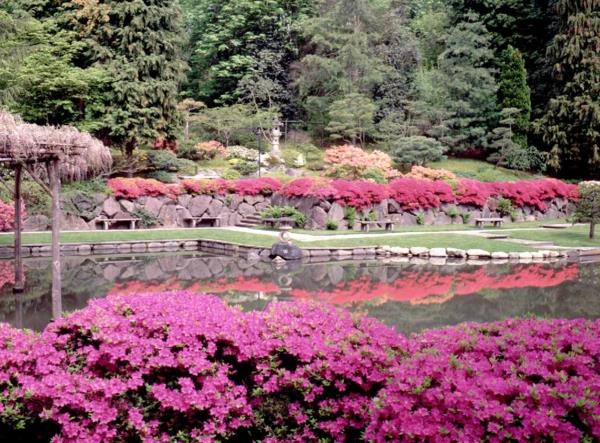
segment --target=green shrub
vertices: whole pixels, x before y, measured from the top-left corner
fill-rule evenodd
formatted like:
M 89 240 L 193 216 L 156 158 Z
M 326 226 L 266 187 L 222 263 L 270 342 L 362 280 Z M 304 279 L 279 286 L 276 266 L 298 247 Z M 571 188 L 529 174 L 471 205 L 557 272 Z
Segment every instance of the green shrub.
M 395 162 L 402 165 L 423 165 L 429 162 L 441 161 L 445 158 L 444 153 L 447 148 L 437 140 L 432 138 L 420 136 L 410 136 L 397 139 L 393 142 L 391 146 L 392 157 Z
M 377 214 L 373 211 L 371 210 L 368 214 L 366 218 L 369 221 L 376 221 L 377 219 Z
M 471 213 L 468 212 L 464 212 L 460 214 L 461 218 L 462 218 L 463 224 L 469 224 L 471 217 Z
M 507 216 L 511 215 L 511 217 L 514 212 L 514 208 L 511 200 L 505 198 L 501 198 L 498 200 L 497 209 L 498 213 L 502 216 Z
M 387 183 L 387 180 L 384 174 L 380 169 L 376 168 L 373 168 L 366 170 L 364 174 L 363 173 L 362 178 L 367 180 L 371 180 L 377 183 L 382 184 Z
M 163 171 L 154 171 L 146 175 L 147 178 L 154 179 L 159 181 L 163 183 L 171 184 L 177 182 L 176 176 L 173 174 L 169 172 Z
M 459 212 L 456 206 L 452 206 L 446 213 L 451 219 L 453 224 L 459 215 Z
M 178 168 L 178 172 L 184 175 L 196 175 L 198 172 L 198 165 L 193 161 L 185 159 L 178 159 L 179 161 Z
M 295 208 L 290 206 L 270 206 L 264 210 L 260 214 L 261 218 L 265 219 L 268 218 L 273 218 L 290 217 L 294 218 L 296 226 L 300 228 L 304 228 L 306 221 L 306 216 Z
M 136 210 L 132 214 L 132 216 L 139 219 L 139 225 L 144 228 L 154 227 L 158 225 L 159 221 L 157 217 L 145 209 L 141 208 Z
M 257 172 L 257 167 L 258 167 L 256 163 L 255 163 L 242 160 L 236 162 L 233 165 L 233 169 L 235 170 L 243 176 L 248 176 Z
M 181 165 L 181 161 L 173 152 L 165 150 L 152 150 L 147 153 L 149 169 L 160 171 L 177 172 Z
M 306 168 L 309 170 L 317 172 L 323 171 L 326 169 L 325 164 L 321 161 L 312 161 L 308 162 L 307 160 Z
M 420 212 L 421 213 L 416 214 L 416 221 L 417 225 L 423 225 L 425 224 L 425 220 L 424 213 Z
M 241 175 L 237 170 L 233 169 L 226 169 L 221 175 L 223 179 L 230 180 L 235 180 L 241 178 Z
M 333 220 L 328 220 L 326 224 L 326 229 L 329 230 L 333 231 L 338 230 L 338 226 L 339 227 L 337 222 Z
M 357 212 L 355 208 L 353 207 L 346 206 L 344 209 L 344 218 L 347 220 L 349 229 L 352 229 L 354 225 L 356 222 Z
M 35 181 L 24 180 L 22 183 L 22 196 L 28 214 L 40 214 L 50 216 L 51 214 L 51 199 L 44 189 L 42 189 Z

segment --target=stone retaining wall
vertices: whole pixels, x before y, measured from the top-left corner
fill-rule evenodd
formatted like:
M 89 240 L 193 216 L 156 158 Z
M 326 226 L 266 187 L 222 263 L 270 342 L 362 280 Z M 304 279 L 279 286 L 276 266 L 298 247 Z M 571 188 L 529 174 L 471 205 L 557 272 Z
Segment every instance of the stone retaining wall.
M 296 198 L 290 199 L 276 194 L 272 196 L 242 196 L 236 195 L 218 196 L 202 195 L 198 196 L 182 195 L 175 199 L 164 197 L 145 197 L 132 201 L 98 195 L 94 200 L 82 199 L 71 201 L 62 217 L 62 230 L 79 230 L 96 229 L 100 226 L 96 220 L 132 218 L 137 210 L 143 209 L 156 218 L 161 227 L 170 228 L 183 227 L 187 217 L 218 217 L 222 226 L 234 226 L 246 217 L 258 214 L 270 205 L 295 207 L 307 217 L 306 229 L 324 230 L 329 222 L 335 222 L 340 230 L 352 228 L 357 229 L 358 225 L 348 226 L 344 208 L 338 203 L 319 200 L 315 198 Z M 373 212 L 376 222 L 390 219 L 401 225 L 416 225 L 420 219 L 426 225 L 439 224 L 464 223 L 461 214 L 469 214 L 470 224 L 478 217 L 498 217 L 497 201 L 491 199 L 484 208 L 446 204 L 436 209 L 404 211 L 395 200 L 386 200 L 377 205 L 365 208 L 357 213 L 357 220 Z M 548 203 L 548 209 L 543 212 L 531 207 L 516 208 L 514 214 L 516 221 L 526 221 L 563 218 L 573 211 L 572 205 L 565 199 L 556 199 Z M 44 230 L 48 228 L 49 222 L 48 218 L 43 216 L 30 216 L 25 221 L 25 229 L 30 230 Z M 504 217 L 509 222 L 511 217 Z

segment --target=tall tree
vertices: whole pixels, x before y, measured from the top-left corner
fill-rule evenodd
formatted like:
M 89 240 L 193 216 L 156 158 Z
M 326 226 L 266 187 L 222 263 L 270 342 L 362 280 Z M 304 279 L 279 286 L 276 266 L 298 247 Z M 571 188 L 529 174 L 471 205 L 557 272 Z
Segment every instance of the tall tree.
M 591 176 L 600 177 L 600 56 L 600 0 L 558 0 L 556 6 L 560 21 L 560 28 L 548 49 L 548 56 L 554 67 L 553 77 L 555 85 L 556 93 L 550 100 L 546 113 L 539 123 L 539 128 L 550 148 L 550 165 L 554 170 L 571 177 Z
M 286 110 L 293 107 L 293 98 L 291 94 L 289 65 L 298 58 L 298 22 L 312 12 L 313 1 L 309 0 L 183 0 L 183 6 L 187 14 L 189 32 L 191 36 L 190 55 L 191 70 L 184 91 L 186 95 L 202 100 L 209 105 L 220 104 L 231 104 L 259 94 L 252 86 L 258 84 L 262 94 L 266 84 L 269 88 L 268 94 Z M 241 85 L 243 79 L 249 79 Z
M 496 84 L 494 78 L 493 71 L 489 68 L 493 53 L 490 47 L 490 36 L 483 24 L 477 20 L 477 16 L 471 15 L 468 21 L 462 23 L 451 30 L 446 40 L 446 48 L 439 58 L 439 83 L 447 89 L 447 99 L 445 106 L 449 115 L 444 124 L 450 129 L 442 140 L 455 152 L 470 148 L 479 148 L 485 145 L 485 137 L 496 112 Z
M 177 91 L 184 74 L 185 65 L 182 60 L 183 30 L 182 15 L 176 0 L 73 0 L 73 16 L 77 21 L 77 29 L 90 45 L 89 64 L 103 67 L 110 79 L 105 95 L 106 103 L 103 119 L 103 128 L 99 133 L 107 140 L 123 148 L 129 156 L 140 143 L 158 138 L 172 138 L 177 127 Z
M 528 147 L 527 133 L 529 126 L 531 114 L 531 104 L 530 89 L 527 82 L 527 75 L 524 60 L 519 50 L 509 46 L 501 53 L 500 64 L 500 70 L 498 84 L 498 104 L 501 109 L 513 108 L 517 110 L 514 116 L 514 123 L 512 126 L 512 140 L 525 149 Z

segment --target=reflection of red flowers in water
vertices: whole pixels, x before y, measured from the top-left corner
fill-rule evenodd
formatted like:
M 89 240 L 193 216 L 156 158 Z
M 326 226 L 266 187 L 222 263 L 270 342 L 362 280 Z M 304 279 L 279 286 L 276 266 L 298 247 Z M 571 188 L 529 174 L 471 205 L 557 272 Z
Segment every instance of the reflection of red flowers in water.
M 534 287 L 540 288 L 557 286 L 564 282 L 577 279 L 579 274 L 577 263 L 558 268 L 554 268 L 541 264 L 512 266 L 510 274 L 492 274 L 492 269 L 483 267 L 478 269 L 446 274 L 433 271 L 405 271 L 394 281 L 389 283 L 378 281 L 372 275 L 365 275 L 353 280 L 343 281 L 334 286 L 315 291 L 296 288 L 289 293 L 293 298 L 318 300 L 330 303 L 340 304 L 373 300 L 407 302 L 414 304 L 443 303 L 457 295 L 466 295 L 476 293 L 484 289 L 504 289 Z M 245 277 L 241 276 L 235 279 L 220 278 L 214 281 L 198 281 L 187 284 L 174 277 L 162 282 L 151 282 L 131 281 L 116 284 L 111 293 L 125 294 L 144 293 L 156 293 L 171 290 L 183 290 L 218 294 L 230 292 L 279 294 L 282 288 L 270 281 L 262 281 L 255 277 Z
M 0 261 L 0 289 L 7 285 L 14 285 L 15 281 L 15 272 L 13 263 L 9 261 Z
M 187 282 L 179 280 L 174 276 L 165 281 L 157 282 L 129 281 L 115 284 L 112 289 L 111 294 L 115 294 L 126 295 L 140 293 L 159 293 L 169 291 L 176 291 L 183 290 L 191 292 L 218 294 L 230 292 L 254 292 L 273 293 L 278 294 L 281 290 L 274 282 L 264 282 L 255 277 L 249 278 L 241 276 L 232 281 L 225 278 L 220 278 L 214 281 L 201 281 Z

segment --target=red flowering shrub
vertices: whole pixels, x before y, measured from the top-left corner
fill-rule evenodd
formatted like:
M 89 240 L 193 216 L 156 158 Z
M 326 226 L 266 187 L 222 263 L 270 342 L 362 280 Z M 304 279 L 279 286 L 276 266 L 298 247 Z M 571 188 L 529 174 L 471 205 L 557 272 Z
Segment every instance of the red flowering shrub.
M 278 191 L 281 187 L 281 183 L 278 179 L 267 177 L 262 177 L 264 178 L 242 179 L 231 182 L 231 192 L 243 196 L 270 195 Z
M 163 196 L 174 198 L 181 193 L 181 189 L 178 185 L 166 184 L 153 179 L 131 178 L 116 178 L 108 180 L 108 186 L 111 190 L 113 195 L 117 198 L 121 198 L 133 200 L 141 197 L 148 196 L 156 197 Z
M 501 323 L 480 325 L 470 324 L 441 330 L 426 332 L 412 340 L 411 357 L 402 361 L 394 370 L 394 378 L 374 402 L 372 419 L 365 436 L 368 441 L 380 442 L 395 441 L 428 441 L 437 442 L 468 441 L 542 441 L 565 442 L 596 441 L 600 436 L 600 321 L 568 320 L 509 320 Z
M 0 200 L 0 231 L 7 231 L 13 229 L 14 225 L 14 218 L 15 214 L 14 207 L 14 203 L 6 203 Z
M 420 208 L 426 209 L 439 207 L 443 203 L 448 203 L 456 201 L 451 188 L 445 181 L 436 181 L 401 178 L 389 183 L 390 197 L 399 203 L 403 210 L 411 210 Z
M 45 432 L 56 432 L 55 442 L 144 441 L 213 441 L 217 440 L 300 441 L 357 439 L 367 423 L 371 399 L 383 386 L 390 369 L 404 349 L 405 339 L 372 318 L 357 318 L 335 308 L 303 303 L 277 303 L 264 312 L 245 313 L 227 306 L 216 298 L 182 292 L 109 297 L 92 302 L 87 308 L 49 325 L 26 355 L 15 354 L 9 361 L 7 376 L 0 375 L 0 411 L 19 403 L 26 421 L 32 423 L 42 419 L 53 425 Z M 9 419 L 15 414 L 1 418 L 0 426 L 10 426 Z M 1 341 L 0 356 L 11 347 Z
M 218 179 L 192 180 L 190 179 L 181 181 L 181 186 L 186 193 L 191 194 L 200 195 L 204 194 L 211 195 L 221 195 L 226 194 L 229 190 L 229 184 L 226 180 Z

